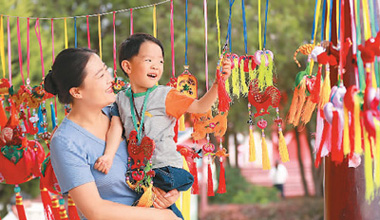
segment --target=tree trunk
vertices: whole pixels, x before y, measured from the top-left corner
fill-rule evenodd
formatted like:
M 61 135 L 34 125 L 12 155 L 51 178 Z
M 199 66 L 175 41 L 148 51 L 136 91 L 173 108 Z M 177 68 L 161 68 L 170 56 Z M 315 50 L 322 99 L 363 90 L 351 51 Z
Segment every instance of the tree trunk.
M 294 128 L 295 132 L 295 136 L 297 143 L 297 152 L 299 165 L 302 182 L 303 188 L 304 188 L 305 196 L 309 196 L 309 192 L 306 179 L 305 176 L 304 164 L 303 164 L 301 151 L 300 136 L 299 132 L 298 132 L 297 128 Z
M 324 196 L 323 195 L 323 167 L 322 165 L 317 168 L 314 165 L 315 161 L 312 143 L 311 142 L 311 134 L 310 123 L 309 123 L 307 124 L 306 125 L 306 135 L 310 152 L 310 155 L 312 163 L 311 167 L 312 171 L 312 175 L 315 191 L 315 196 L 320 197 Z

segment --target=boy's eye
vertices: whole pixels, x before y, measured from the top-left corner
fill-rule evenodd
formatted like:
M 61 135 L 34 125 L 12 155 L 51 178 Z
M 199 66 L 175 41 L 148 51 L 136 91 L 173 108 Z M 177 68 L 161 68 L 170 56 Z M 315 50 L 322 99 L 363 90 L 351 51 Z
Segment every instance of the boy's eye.
M 164 64 L 164 61 L 162 60 L 159 62 L 162 64 Z
M 147 62 L 151 62 L 151 59 L 146 59 Z

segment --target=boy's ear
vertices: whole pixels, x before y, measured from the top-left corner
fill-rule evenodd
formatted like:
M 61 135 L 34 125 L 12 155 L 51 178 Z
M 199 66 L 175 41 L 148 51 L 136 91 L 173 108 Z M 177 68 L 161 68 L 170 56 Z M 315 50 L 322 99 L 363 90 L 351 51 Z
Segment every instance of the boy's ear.
M 128 75 L 128 77 L 131 72 L 131 64 L 128 60 L 124 60 L 121 62 L 121 66 L 125 73 L 129 74 Z
M 72 87 L 69 91 L 69 92 L 71 95 L 73 97 L 78 99 L 82 98 L 82 93 L 81 95 L 80 91 L 78 87 Z

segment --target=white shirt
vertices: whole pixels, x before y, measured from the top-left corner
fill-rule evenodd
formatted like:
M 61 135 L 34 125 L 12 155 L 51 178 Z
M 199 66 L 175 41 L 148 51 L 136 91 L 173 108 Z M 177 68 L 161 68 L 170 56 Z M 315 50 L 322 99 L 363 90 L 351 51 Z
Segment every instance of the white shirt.
M 269 174 L 271 179 L 272 179 L 273 184 L 284 184 L 286 181 L 288 174 L 287 170 L 285 166 L 281 164 L 279 164 L 276 170 L 276 167 L 274 167 L 271 169 Z

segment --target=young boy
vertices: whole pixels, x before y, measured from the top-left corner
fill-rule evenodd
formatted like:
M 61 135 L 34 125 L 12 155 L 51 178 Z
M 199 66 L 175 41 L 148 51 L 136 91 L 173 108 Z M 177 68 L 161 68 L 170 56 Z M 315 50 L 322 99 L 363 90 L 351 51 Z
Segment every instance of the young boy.
M 119 92 L 116 99 L 116 108 L 112 111 L 113 115 L 110 128 L 107 134 L 107 140 L 106 149 L 104 155 L 98 159 L 94 167 L 100 171 L 107 173 L 111 166 L 124 128 L 124 134 L 127 138 L 132 130 L 138 130 L 142 126 L 142 134 L 140 138 L 146 136 L 154 140 L 156 146 L 152 158 L 152 163 L 155 174 L 153 181 L 154 186 L 167 191 L 174 189 L 184 191 L 191 187 L 194 180 L 191 174 L 182 168 L 183 163 L 180 153 L 176 151 L 176 144 L 173 139 L 174 135 L 174 127 L 177 119 L 186 112 L 193 113 L 203 113 L 208 111 L 217 98 L 218 90 L 218 86 L 215 81 L 211 88 L 201 99 L 197 100 L 188 97 L 182 94 L 177 90 L 168 86 L 157 86 L 157 83 L 161 77 L 163 72 L 164 54 L 163 46 L 159 40 L 148 34 L 133 34 L 121 44 L 119 54 L 119 63 L 123 71 L 130 80 L 130 88 L 125 92 Z M 223 68 L 224 77 L 228 78 L 231 73 L 231 64 L 228 59 L 224 59 Z M 183 218 L 180 212 L 174 204 L 170 207 L 177 216 Z

